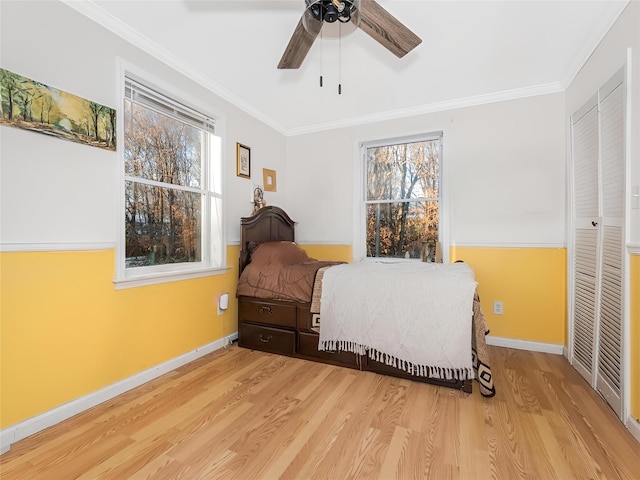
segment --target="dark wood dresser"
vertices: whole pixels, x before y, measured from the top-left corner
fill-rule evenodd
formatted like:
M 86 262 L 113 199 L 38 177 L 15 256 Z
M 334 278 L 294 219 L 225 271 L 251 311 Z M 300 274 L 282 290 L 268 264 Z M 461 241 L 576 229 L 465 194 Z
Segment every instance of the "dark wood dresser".
M 318 343 L 319 335 L 311 329 L 311 317 L 308 303 L 258 299 L 254 297 L 238 296 L 238 344 L 242 347 L 313 360 L 353 368 L 359 368 L 361 363 L 355 354 L 348 352 L 327 352 L 318 350 Z
M 409 374 L 403 370 L 374 360 L 367 355 L 357 355 L 348 351 L 334 352 L 318 351 L 319 334 L 312 328 L 313 320 L 310 311 L 310 302 L 285 301 L 238 295 L 238 343 L 241 347 L 363 370 L 445 386 L 471 392 L 471 381 L 438 380 Z M 250 262 L 252 253 L 259 243 L 271 241 L 295 241 L 295 223 L 284 210 L 275 206 L 265 206 L 249 217 L 241 217 L 241 246 L 239 262 L 239 275 Z

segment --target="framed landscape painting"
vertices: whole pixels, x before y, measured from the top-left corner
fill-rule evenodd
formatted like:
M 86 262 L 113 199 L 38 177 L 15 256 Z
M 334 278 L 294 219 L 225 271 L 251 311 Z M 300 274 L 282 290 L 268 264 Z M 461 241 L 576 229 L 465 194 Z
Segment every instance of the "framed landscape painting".
M 14 73 L 0 68 L 0 124 L 28 130 L 109 150 L 116 151 L 116 110 Z

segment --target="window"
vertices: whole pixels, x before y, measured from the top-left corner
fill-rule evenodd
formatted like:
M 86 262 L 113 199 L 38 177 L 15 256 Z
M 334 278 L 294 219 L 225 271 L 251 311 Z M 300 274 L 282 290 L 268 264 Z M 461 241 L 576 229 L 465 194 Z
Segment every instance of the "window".
M 431 259 L 435 258 L 436 242 L 440 241 L 440 209 L 441 203 L 440 180 L 440 170 L 442 143 L 442 133 L 408 139 L 398 139 L 381 143 L 364 144 L 364 206 L 366 257 L 396 257 L 421 258 L 423 253 Z
M 221 154 L 221 139 L 215 135 L 215 122 L 213 118 L 198 112 L 131 78 L 125 77 L 124 119 L 124 218 L 118 276 L 121 281 L 157 279 L 135 284 L 145 284 L 191 277 L 211 273 L 212 269 L 224 267 L 225 257 L 222 229 Z

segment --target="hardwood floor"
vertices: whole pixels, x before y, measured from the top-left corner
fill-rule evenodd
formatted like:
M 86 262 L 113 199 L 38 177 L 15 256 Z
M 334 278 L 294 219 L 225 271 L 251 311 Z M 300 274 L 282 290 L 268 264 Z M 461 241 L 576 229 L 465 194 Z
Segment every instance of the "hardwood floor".
M 415 479 L 640 479 L 640 447 L 603 401 L 560 356 L 491 347 L 492 365 L 498 395 L 487 400 L 480 395 L 476 383 L 472 394 L 400 379 L 233 347 L 216 352 L 16 444 L 0 458 L 0 478 L 5 479 L 258 479 L 346 479 L 350 478 Z

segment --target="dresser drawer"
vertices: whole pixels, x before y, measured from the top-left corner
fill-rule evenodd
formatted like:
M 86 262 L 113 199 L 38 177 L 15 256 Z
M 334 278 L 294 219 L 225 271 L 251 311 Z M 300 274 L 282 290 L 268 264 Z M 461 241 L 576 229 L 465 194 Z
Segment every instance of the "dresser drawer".
M 298 354 L 302 356 L 306 356 L 324 360 L 330 363 L 346 366 L 355 367 L 357 366 L 357 359 L 355 354 L 350 352 L 331 352 L 318 350 L 318 345 L 319 335 L 301 332 L 298 333 Z
M 297 331 L 305 331 L 309 333 L 314 333 L 313 326 L 313 318 L 310 312 L 310 308 L 306 306 L 299 306 L 297 310 Z
M 296 309 L 295 305 L 290 305 L 268 301 L 249 300 L 241 297 L 239 300 L 239 321 L 246 321 L 272 325 L 296 328 Z
M 249 324 L 240 322 L 238 328 L 238 342 L 239 346 L 248 348 L 276 353 L 291 355 L 295 353 L 295 332 L 286 330 L 258 325 Z

